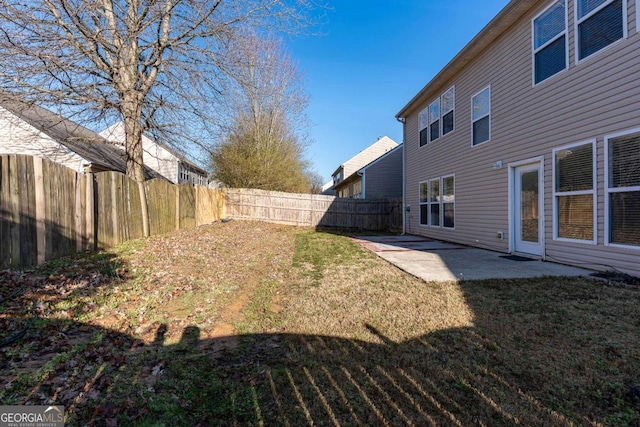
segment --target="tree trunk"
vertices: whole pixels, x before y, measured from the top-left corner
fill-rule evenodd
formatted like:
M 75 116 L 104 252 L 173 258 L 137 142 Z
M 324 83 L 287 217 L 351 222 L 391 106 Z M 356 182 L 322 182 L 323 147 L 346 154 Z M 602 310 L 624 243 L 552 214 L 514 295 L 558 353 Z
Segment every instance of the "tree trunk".
M 141 206 L 143 227 L 143 233 L 145 237 L 150 237 L 150 232 L 148 206 L 144 184 L 145 177 L 144 170 L 142 136 L 142 129 L 140 121 L 141 117 L 140 104 L 134 100 L 127 99 L 123 104 L 123 111 L 125 130 L 125 149 L 127 157 L 126 171 L 127 175 L 135 180 L 138 184 L 138 188 L 141 202 Z

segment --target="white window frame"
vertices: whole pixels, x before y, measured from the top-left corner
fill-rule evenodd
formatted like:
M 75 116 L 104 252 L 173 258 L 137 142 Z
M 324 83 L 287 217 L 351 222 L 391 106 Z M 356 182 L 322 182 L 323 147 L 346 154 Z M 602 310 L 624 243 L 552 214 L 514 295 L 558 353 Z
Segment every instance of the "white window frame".
M 362 183 L 363 184 L 362 180 L 357 180 L 359 181 L 354 182 L 352 186 L 353 190 L 353 195 L 352 197 L 356 199 L 362 199 L 363 187 Z
M 418 198 L 419 204 L 418 221 L 419 225 L 424 227 L 429 226 L 429 207 L 428 203 L 429 187 L 429 180 L 419 181 L 419 191 Z M 423 205 L 426 206 L 427 212 L 427 218 L 426 223 L 422 224 L 422 218 L 421 211 Z M 422 193 L 422 187 L 423 183 L 427 185 L 427 199 L 423 202 L 421 197 Z
M 576 65 L 582 62 L 586 61 L 595 56 L 628 38 L 628 7 L 627 0 L 622 0 L 622 9 L 623 15 L 622 19 L 623 25 L 623 36 L 618 40 L 582 59 L 579 58 L 579 25 L 590 18 L 601 10 L 605 8 L 616 0 L 607 0 L 601 5 L 596 8 L 580 19 L 578 16 L 578 4 L 579 0 L 574 0 L 574 37 L 575 59 L 575 63 Z
M 491 85 L 488 85 L 473 95 L 471 97 L 471 147 L 477 147 L 486 144 L 492 140 L 492 106 Z M 476 122 L 488 116 L 489 118 L 489 138 L 485 141 L 481 142 L 477 144 L 474 144 L 473 131 L 473 124 Z M 473 115 L 474 98 L 481 94 L 487 90 L 489 91 L 489 112 L 486 114 L 474 120 Z
M 441 214 L 441 225 L 443 229 L 450 230 L 455 230 L 456 220 L 456 181 L 455 174 L 452 174 L 441 177 L 441 206 L 440 210 Z M 444 213 L 444 204 L 452 204 L 454 211 L 454 227 L 449 227 L 445 226 L 444 221 L 445 216 Z M 444 200 L 444 187 L 443 183 L 446 178 L 453 178 L 453 202 L 448 202 Z
M 428 208 L 428 219 L 427 217 L 428 226 L 432 228 L 442 228 L 442 183 L 441 178 L 435 178 L 428 181 L 428 196 L 427 200 Z M 438 187 L 439 193 L 437 197 L 435 202 L 431 201 L 431 182 L 438 182 Z M 438 225 L 432 225 L 432 219 L 431 206 L 438 205 L 439 209 L 438 218 Z
M 429 106 L 420 111 L 418 118 L 418 140 L 420 148 L 428 145 L 430 141 L 429 117 Z M 427 129 L 427 134 L 426 143 L 422 144 L 421 134 L 424 129 Z
M 556 1 L 555 0 L 531 20 L 532 48 L 532 86 L 534 87 L 568 70 L 569 68 L 569 37 L 568 30 L 569 26 L 568 15 L 568 0 L 565 0 L 565 30 L 538 48 L 535 48 L 535 21 L 555 5 Z M 564 35 L 565 37 L 565 68 L 553 75 L 539 82 L 536 82 L 536 54 L 544 49 Z
M 566 145 L 553 149 L 552 158 L 552 183 L 553 205 L 553 240 L 586 244 L 597 244 L 597 157 L 597 143 L 595 138 L 585 141 Z M 562 192 L 558 192 L 556 188 L 557 179 L 556 160 L 556 153 L 563 150 L 590 144 L 592 147 L 592 190 L 586 190 Z M 591 240 L 585 240 L 565 238 L 559 236 L 558 205 L 558 198 L 565 196 L 587 195 L 591 194 L 593 198 L 593 235 Z
M 441 137 L 442 123 L 441 119 L 442 115 L 441 105 L 441 101 L 440 97 L 436 98 L 429 106 L 429 127 L 428 125 L 429 130 L 428 139 L 429 143 L 435 142 L 437 140 Z M 438 123 L 438 137 L 434 139 L 431 138 L 431 126 L 437 121 Z M 431 107 L 437 103 L 438 113 L 437 117 L 432 117 L 431 112 Z
M 604 138 L 604 170 L 605 180 L 604 189 L 605 201 L 604 206 L 605 228 L 605 246 L 626 248 L 627 249 L 640 250 L 640 245 L 632 245 L 616 243 L 611 242 L 611 232 L 610 227 L 611 223 L 610 212 L 610 193 L 621 192 L 640 191 L 640 186 L 630 187 L 610 188 L 609 167 L 609 140 L 619 137 L 640 133 L 640 127 L 612 134 L 606 135 Z
M 455 85 L 451 87 L 440 96 L 440 110 L 441 116 L 440 120 L 441 124 L 440 126 L 441 132 L 441 138 L 454 132 L 456 128 L 455 121 L 456 116 L 455 111 Z M 444 116 L 451 112 L 453 113 L 453 126 L 452 130 L 444 134 Z M 453 94 L 453 107 L 449 110 L 445 111 L 443 106 L 444 104 L 443 100 L 445 95 L 451 91 Z

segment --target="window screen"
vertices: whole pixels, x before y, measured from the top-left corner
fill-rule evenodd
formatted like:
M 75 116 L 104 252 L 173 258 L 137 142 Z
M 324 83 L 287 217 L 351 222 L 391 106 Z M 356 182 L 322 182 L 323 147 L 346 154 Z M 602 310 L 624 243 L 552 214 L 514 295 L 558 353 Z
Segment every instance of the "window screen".
M 446 92 L 442 96 L 442 134 L 443 136 L 454 130 L 454 119 L 455 97 L 455 88 L 453 87 Z
M 429 116 L 429 110 L 430 109 L 426 108 L 419 113 L 419 127 L 420 145 L 421 147 L 428 144 L 428 138 Z
M 633 191 L 631 192 L 618 192 L 610 194 L 610 242 L 616 244 L 640 246 L 640 191 Z
M 533 21 L 534 55 L 534 82 L 538 83 L 550 77 L 567 68 L 566 41 L 566 5 L 565 0 L 561 0 L 554 3 L 538 17 Z
M 633 187 L 640 186 L 640 133 L 635 135 L 620 137 L 609 140 L 609 182 L 610 188 Z
M 428 182 L 421 182 L 420 185 L 420 225 L 428 225 Z
M 489 140 L 490 136 L 490 120 L 489 115 L 473 123 L 473 145 L 477 145 L 481 143 Z
M 593 145 L 590 143 L 557 151 L 555 160 L 556 164 L 556 192 L 565 192 L 587 190 L 593 190 Z
M 440 183 L 439 179 L 429 181 L 429 226 L 440 226 Z
M 607 194 L 609 201 L 609 243 L 640 246 L 640 133 L 608 139 L 608 166 L 609 172 Z
M 490 139 L 490 111 L 491 107 L 490 94 L 490 88 L 488 87 L 472 98 L 472 137 L 473 145 L 477 145 Z
M 566 36 L 563 36 L 546 46 L 546 47 L 535 54 L 535 83 L 539 83 L 567 68 L 566 45 Z
M 443 212 L 443 227 L 448 228 L 454 228 L 455 224 L 455 193 L 454 176 L 444 177 L 442 180 L 442 190 Z
M 431 104 L 429 108 L 430 126 L 430 141 L 434 141 L 438 139 L 440 135 L 440 100 L 438 99 Z
M 607 0 L 577 0 L 578 14 L 578 18 L 580 19 L 584 17 L 591 12 L 596 9 L 603 4 L 607 2 Z
M 583 59 L 597 52 L 618 40 L 624 37 L 624 19 L 626 19 L 626 14 L 623 8 L 623 0 L 613 0 L 595 13 L 584 18 L 587 13 L 579 14 L 578 27 L 578 55 L 579 59 Z M 587 1 L 578 1 L 578 7 L 579 11 L 593 10 L 603 2 Z
M 595 241 L 594 228 L 594 201 L 595 195 L 593 170 L 593 143 L 588 143 L 554 151 L 555 173 L 554 180 L 555 184 L 554 188 L 556 200 L 556 238 L 591 241 Z

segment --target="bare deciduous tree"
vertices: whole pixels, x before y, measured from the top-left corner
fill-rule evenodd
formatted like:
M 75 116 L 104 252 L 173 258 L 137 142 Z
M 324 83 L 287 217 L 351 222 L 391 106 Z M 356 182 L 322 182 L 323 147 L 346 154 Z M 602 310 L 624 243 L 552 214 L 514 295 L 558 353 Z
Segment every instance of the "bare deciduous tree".
M 225 55 L 230 44 L 248 28 L 266 26 L 293 29 L 305 26 L 314 0 L 248 0 L 238 1 L 204 0 L 46 0 L 40 1 L 0 0 L 0 86 L 6 91 L 47 106 L 62 106 L 62 111 L 78 120 L 103 120 L 107 123 L 122 120 L 125 125 L 125 150 L 127 154 L 127 174 L 139 182 L 144 180 L 141 135 L 149 130 L 179 133 L 183 141 L 200 141 L 202 127 L 194 124 L 207 118 L 203 115 L 217 100 L 220 89 L 219 78 L 227 72 Z
M 323 187 L 325 183 L 323 178 L 319 173 L 315 172 L 311 172 L 308 176 L 309 176 L 310 186 L 309 192 L 313 194 L 321 194 L 323 191 Z
M 215 178 L 230 186 L 294 192 L 308 192 L 310 188 L 310 176 L 307 170 L 308 164 L 304 159 L 307 140 L 305 132 L 308 124 L 305 114 L 309 99 L 304 90 L 302 77 L 296 65 L 285 50 L 280 40 L 271 36 L 261 36 L 254 32 L 248 32 L 230 44 L 229 79 L 225 81 L 222 109 L 218 111 L 218 118 L 220 139 L 212 151 L 212 161 Z

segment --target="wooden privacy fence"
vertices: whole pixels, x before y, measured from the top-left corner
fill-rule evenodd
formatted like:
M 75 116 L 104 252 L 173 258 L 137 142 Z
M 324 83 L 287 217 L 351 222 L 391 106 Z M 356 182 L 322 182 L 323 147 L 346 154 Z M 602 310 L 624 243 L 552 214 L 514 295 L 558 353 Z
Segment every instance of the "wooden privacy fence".
M 332 227 L 373 231 L 381 231 L 401 227 L 402 214 L 401 200 L 364 200 L 341 198 L 329 196 L 306 194 L 297 194 L 247 189 L 227 189 L 226 214 L 232 218 L 249 219 L 273 222 L 299 226 Z
M 0 268 L 28 266 L 75 252 L 107 247 L 143 236 L 141 203 L 137 183 L 120 172 L 103 172 L 95 174 L 79 174 L 68 168 L 52 162 L 35 157 L 15 155 L 1 155 L 0 160 Z M 223 191 L 188 185 L 175 185 L 163 180 L 145 181 L 151 235 L 160 234 L 182 228 L 192 228 L 199 225 L 213 222 L 224 216 L 225 196 Z

